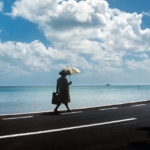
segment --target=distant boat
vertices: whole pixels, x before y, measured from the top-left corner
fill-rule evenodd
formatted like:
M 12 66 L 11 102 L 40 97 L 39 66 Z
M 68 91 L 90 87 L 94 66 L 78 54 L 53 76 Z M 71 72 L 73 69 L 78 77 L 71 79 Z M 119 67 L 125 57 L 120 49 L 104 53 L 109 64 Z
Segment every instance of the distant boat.
M 106 84 L 106 86 L 110 86 L 110 84 Z

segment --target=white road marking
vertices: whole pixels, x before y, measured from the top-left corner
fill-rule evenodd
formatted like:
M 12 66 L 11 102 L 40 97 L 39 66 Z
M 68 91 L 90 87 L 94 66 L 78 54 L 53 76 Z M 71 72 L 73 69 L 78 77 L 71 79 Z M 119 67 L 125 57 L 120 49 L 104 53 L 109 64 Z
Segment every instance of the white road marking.
M 77 112 L 73 112 L 61 113 L 61 115 L 71 114 L 78 113 L 82 113 L 82 111 L 75 111 Z
M 8 120 L 19 119 L 28 118 L 32 118 L 34 116 L 23 116 L 25 117 L 20 117 L 8 118 L 4 118 L 1 120 Z
M 125 119 L 119 120 L 111 121 L 100 123 L 91 124 L 85 125 L 76 126 L 63 128 L 57 129 L 47 130 L 43 131 L 31 132 L 27 133 L 23 133 L 8 135 L 0 136 L 0 139 L 9 138 L 24 136 L 34 135 L 48 133 L 63 131 L 77 129 L 89 127 L 91 127 L 103 125 L 118 123 L 123 122 L 132 121 L 138 119 L 136 118 L 127 118 L 129 119 Z
M 100 110 L 107 110 L 114 109 L 118 109 L 118 107 L 111 107 L 113 108 L 109 108 L 99 109 Z
M 137 105 L 132 105 L 132 107 L 134 107 L 143 106 L 147 104 L 139 104 Z

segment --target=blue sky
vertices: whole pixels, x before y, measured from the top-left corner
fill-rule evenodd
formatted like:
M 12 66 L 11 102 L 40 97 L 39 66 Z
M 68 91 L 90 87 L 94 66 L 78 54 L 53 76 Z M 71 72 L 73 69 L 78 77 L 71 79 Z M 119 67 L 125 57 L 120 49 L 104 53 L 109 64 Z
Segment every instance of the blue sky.
M 150 4 L 149 0 L 86 0 L 79 1 L 75 0 L 41 0 L 14 0 L 0 0 L 0 42 L 0 86 L 29 86 L 40 85 L 45 86 L 55 85 L 58 77 L 59 77 L 58 72 L 69 65 L 77 68 L 81 71 L 80 74 L 72 75 L 71 78 L 73 85 L 89 85 L 93 84 L 100 85 L 104 85 L 108 83 L 113 84 L 150 84 L 150 45 L 149 41 L 150 37 Z

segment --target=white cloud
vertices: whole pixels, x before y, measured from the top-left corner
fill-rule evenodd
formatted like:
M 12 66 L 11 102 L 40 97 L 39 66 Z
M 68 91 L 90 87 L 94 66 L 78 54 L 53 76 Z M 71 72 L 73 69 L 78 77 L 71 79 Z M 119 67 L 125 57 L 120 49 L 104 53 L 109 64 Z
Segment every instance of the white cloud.
M 30 43 L 13 42 L 9 41 L 4 43 L 0 43 L 0 63 L 1 73 L 7 73 L 20 74 L 26 74 L 34 72 L 50 71 L 53 67 L 54 68 L 60 69 L 61 65 L 60 61 L 64 61 L 65 67 L 68 65 L 74 65 L 79 66 L 82 64 L 81 68 L 89 68 L 90 64 L 82 57 L 75 53 L 64 50 L 60 51 L 56 49 L 52 49 L 51 47 L 46 48 L 43 44 L 38 41 L 34 41 Z
M 150 11 L 147 12 L 143 11 L 142 14 L 146 16 L 150 17 Z
M 145 53 L 141 53 L 143 54 L 136 54 L 134 55 L 140 58 L 141 58 L 145 59 L 150 57 Z
M 140 70 L 145 71 L 149 73 L 150 73 L 150 64 L 149 66 L 150 62 L 150 59 L 145 59 L 142 61 L 136 61 L 133 59 L 131 60 L 126 60 L 125 62 L 127 65 L 129 69 L 135 70 L 139 70 L 142 71 Z
M 5 53 L 5 56 L 10 57 L 13 61 L 19 59 L 24 67 L 28 67 L 36 71 L 41 69 L 47 71 L 50 65 L 57 68 L 54 64 L 57 64 L 57 66 L 63 66 L 63 64 L 69 64 L 79 66 L 86 69 L 90 69 L 105 66 L 103 69 L 103 72 L 110 72 L 119 73 L 123 71 L 121 68 L 124 64 L 123 58 L 125 54 L 131 52 L 135 54 L 139 52 L 144 53 L 150 50 L 150 46 L 149 42 L 150 36 L 150 29 L 141 30 L 142 16 L 146 14 L 129 13 L 123 12 L 117 9 L 110 9 L 107 1 L 103 0 L 86 0 L 78 2 L 74 0 L 41 0 L 33 0 L 35 1 L 27 0 L 17 0 L 12 7 L 12 12 L 8 14 L 13 17 L 21 17 L 30 21 L 38 25 L 47 39 L 54 45 L 54 49 L 50 48 L 46 49 L 41 43 L 37 42 L 26 44 L 22 43 L 18 44 L 18 43 L 12 44 L 14 48 L 13 51 L 17 49 L 17 51 L 11 56 Z M 148 63 L 144 62 L 149 60 L 147 58 L 142 64 L 137 62 L 125 60 L 125 64 L 129 66 L 129 68 L 133 69 L 137 68 L 136 65 L 142 67 Z M 22 60 L 18 57 L 22 55 L 30 58 L 27 60 L 24 56 Z
M 101 65 L 112 66 L 121 66 L 122 64 L 122 59 L 123 53 L 108 52 L 101 50 L 102 51 L 97 54 L 95 53 L 93 57 L 92 56 L 92 60 L 93 60 L 100 63 Z
M 72 29 L 75 22 L 75 28 L 78 24 L 78 26 L 85 25 L 89 26 L 91 25 L 93 26 L 98 24 L 102 25 L 106 23 L 107 15 L 108 4 L 104 1 L 103 0 L 97 1 L 93 0 L 87 1 L 80 1 L 79 3 L 74 0 L 62 1 L 61 5 L 59 2 L 61 1 L 57 0 L 43 0 L 42 2 L 39 0 L 34 1 L 26 0 L 17 0 L 12 7 L 12 12 L 8 14 L 14 17 L 22 17 L 31 21 L 38 24 L 42 24 L 51 22 L 53 26 L 53 28 L 60 28 L 58 24 L 60 22 L 62 27 L 63 26 L 71 26 Z M 86 23 L 88 24 L 84 24 L 84 22 Z
M 0 12 L 4 11 L 3 10 L 4 3 L 0 1 Z
M 8 42 L 2 43 L 0 43 L 0 56 L 1 64 L 2 64 L 7 67 L 4 68 L 7 73 L 7 71 L 11 71 L 15 70 L 11 68 L 17 68 L 17 71 L 19 68 L 21 72 L 26 73 L 32 72 L 35 71 L 48 71 L 48 65 L 49 67 L 51 63 L 48 57 L 49 56 L 47 51 L 43 45 L 37 41 L 27 44 L 27 43 L 16 42 L 16 43 L 9 41 Z
M 55 8 L 57 4 L 57 0 L 56 1 L 52 0 L 44 0 L 42 1 L 38 0 L 34 1 L 26 0 L 16 0 L 16 1 L 12 7 L 12 13 L 8 14 L 13 16 L 11 17 L 22 17 L 29 20 L 29 21 L 34 22 L 40 22 L 38 23 L 49 20 L 51 16 L 52 17 L 56 15 L 55 12 Z

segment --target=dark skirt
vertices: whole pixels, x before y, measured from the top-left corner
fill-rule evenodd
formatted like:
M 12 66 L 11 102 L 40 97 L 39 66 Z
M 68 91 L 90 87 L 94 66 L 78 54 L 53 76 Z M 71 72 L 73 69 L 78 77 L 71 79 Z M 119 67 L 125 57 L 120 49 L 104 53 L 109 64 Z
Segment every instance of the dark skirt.
M 70 97 L 69 90 L 66 91 L 62 92 L 59 94 L 59 96 L 60 102 L 66 104 L 69 102 L 70 102 Z

